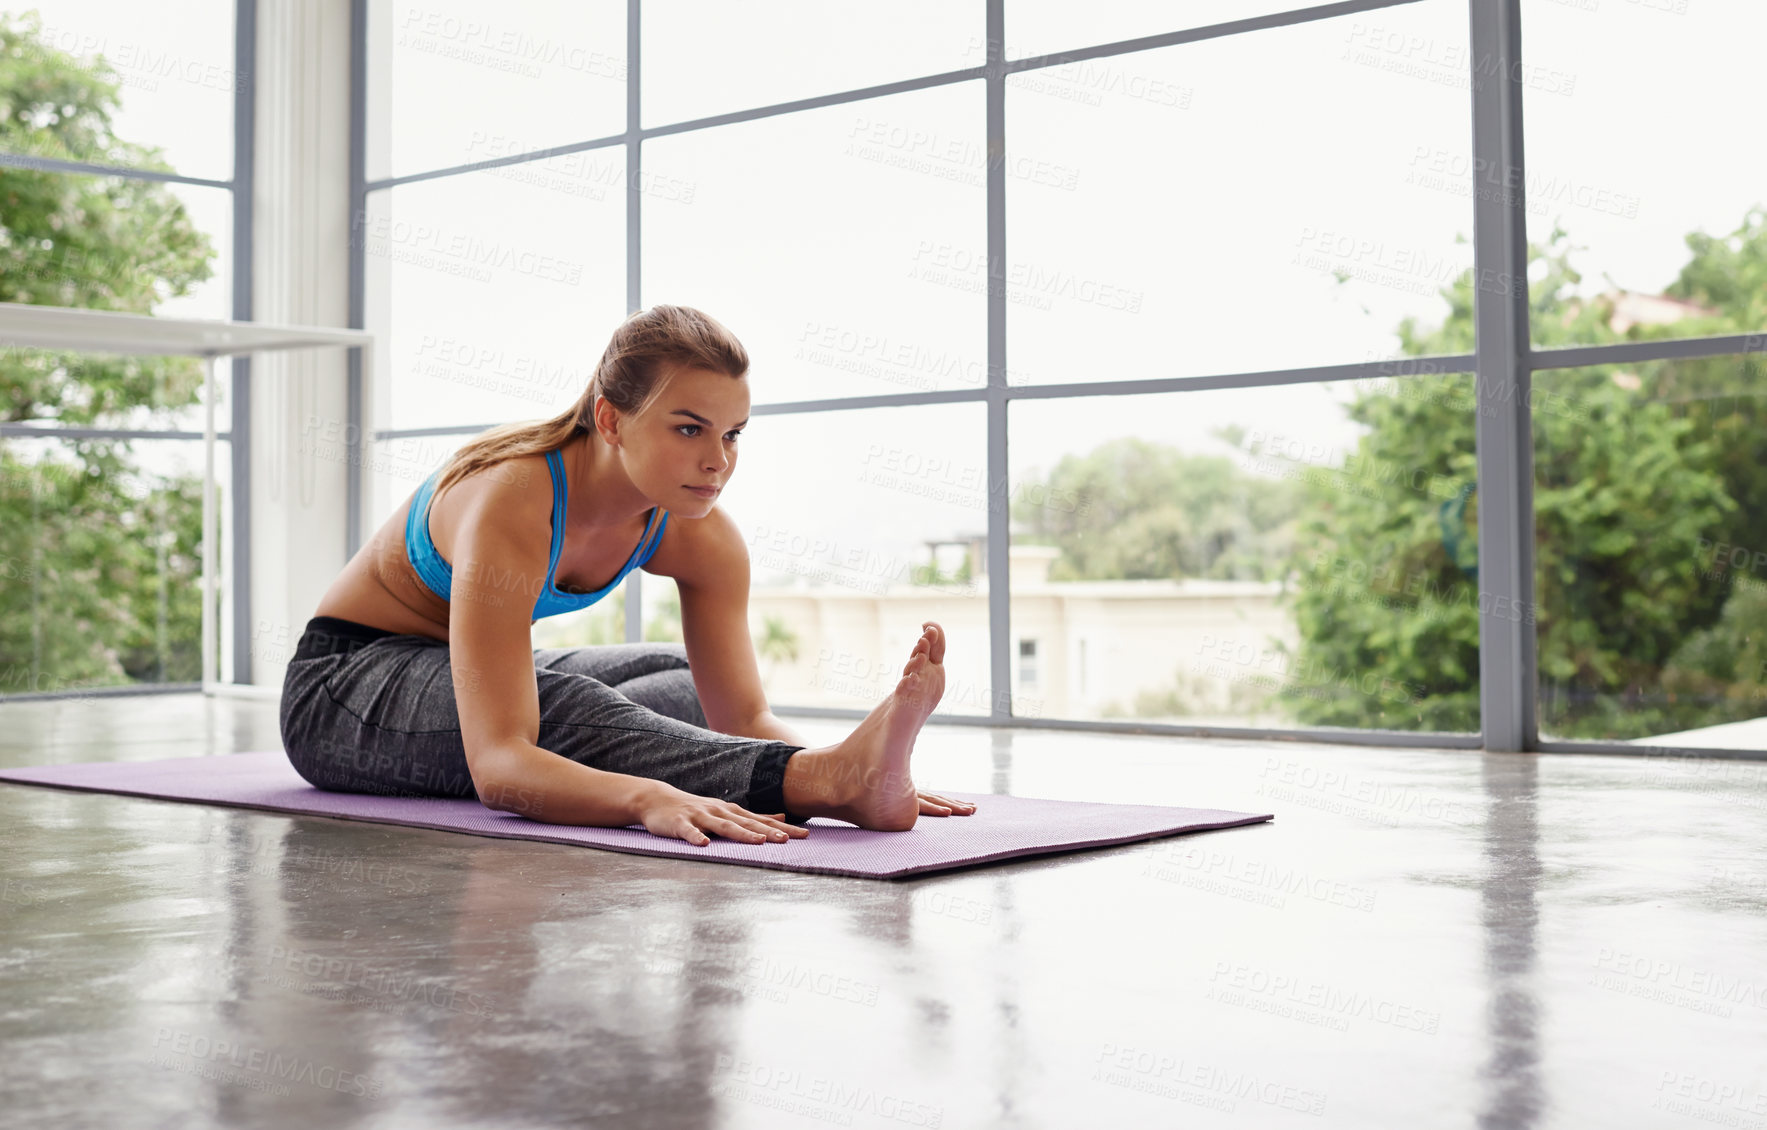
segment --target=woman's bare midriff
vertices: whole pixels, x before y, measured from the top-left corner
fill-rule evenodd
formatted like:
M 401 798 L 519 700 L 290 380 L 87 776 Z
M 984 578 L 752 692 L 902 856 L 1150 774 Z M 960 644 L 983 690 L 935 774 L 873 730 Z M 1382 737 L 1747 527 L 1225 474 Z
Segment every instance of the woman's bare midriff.
M 448 603 L 435 595 L 422 582 L 406 556 L 404 534 L 406 518 L 412 499 L 408 499 L 352 558 L 324 594 L 313 614 L 345 619 L 395 633 L 420 635 L 444 641 L 448 638 Z

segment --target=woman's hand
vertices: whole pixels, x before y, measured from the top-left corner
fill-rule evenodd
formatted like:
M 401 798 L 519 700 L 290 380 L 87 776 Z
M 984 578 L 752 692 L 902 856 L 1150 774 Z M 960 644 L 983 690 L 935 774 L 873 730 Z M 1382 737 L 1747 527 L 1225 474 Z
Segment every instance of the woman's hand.
M 659 781 L 641 797 L 638 807 L 639 821 L 655 836 L 681 839 L 695 846 L 705 846 L 711 842 L 706 832 L 713 832 L 737 842 L 746 843 L 784 842 L 790 838 L 802 838 L 808 835 L 808 828 L 783 821 L 784 813 L 769 815 L 755 814 L 733 803 L 693 794 Z
M 923 791 L 917 791 L 920 806 L 918 814 L 936 816 L 959 815 L 967 816 L 973 814 L 978 808 L 973 803 L 954 800 Z

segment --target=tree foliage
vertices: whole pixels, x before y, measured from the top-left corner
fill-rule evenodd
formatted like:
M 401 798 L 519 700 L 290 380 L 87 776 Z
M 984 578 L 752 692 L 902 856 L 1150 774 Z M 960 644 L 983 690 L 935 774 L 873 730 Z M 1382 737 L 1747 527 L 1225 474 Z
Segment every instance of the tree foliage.
M 1767 714 L 1767 460 L 1762 459 L 1764 364 L 1756 355 L 1535 372 L 1530 406 L 1534 441 L 1536 600 L 1529 608 L 1498 603 L 1478 578 L 1477 413 L 1508 410 L 1494 387 L 1478 390 L 1472 374 L 1424 374 L 1365 382 L 1345 409 L 1363 433 L 1344 464 L 1273 482 L 1241 474 L 1228 459 L 1188 455 L 1160 443 L 1123 437 L 1059 462 L 1047 479 L 1049 497 L 1078 497 L 1080 507 L 1014 504 L 1022 539 L 1061 546 L 1055 579 L 1194 577 L 1283 578 L 1300 643 L 1286 654 L 1281 700 L 1302 725 L 1461 731 L 1478 730 L 1480 617 L 1533 618 L 1538 630 L 1542 730 L 1561 737 L 1635 737 Z M 1612 328 L 1616 305 L 1606 297 L 1583 301 L 1568 232 L 1556 225 L 1545 243 L 1529 245 L 1528 308 L 1536 348 L 1762 331 L 1767 324 L 1767 213 L 1757 208 L 1729 236 L 1688 235 L 1689 261 L 1667 293 L 1714 311 L 1670 323 Z M 1404 318 L 1397 331 L 1406 356 L 1469 353 L 1474 349 L 1474 288 L 1470 269 L 1440 292 L 1448 311 L 1438 326 Z
M 1297 501 L 1292 483 L 1243 476 L 1229 458 L 1186 454 L 1163 444 L 1133 437 L 1110 440 L 1087 454 L 1062 456 L 1047 476 L 1027 476 L 1026 488 L 1012 504 L 1022 543 L 1057 545 L 1062 551 L 1051 567 L 1050 580 L 1200 578 L 1274 580 L 1293 530 Z
M 1757 522 L 1767 498 L 1746 434 L 1757 426 L 1755 400 L 1739 399 L 1734 359 L 1539 371 L 1533 381 L 1536 601 L 1532 607 L 1499 606 L 1477 582 L 1476 558 L 1454 549 L 1476 544 L 1475 414 L 1471 375 L 1424 378 L 1440 395 L 1362 394 L 1349 412 L 1369 429 L 1357 454 L 1427 469 L 1466 494 L 1467 506 L 1457 518 L 1448 503 L 1399 489 L 1366 494 L 1311 487 L 1296 568 L 1295 612 L 1302 639 L 1295 666 L 1304 675 L 1320 672 L 1336 693 L 1294 696 L 1295 713 L 1306 724 L 1477 730 L 1479 617 L 1535 618 L 1538 630 L 1542 730 L 1564 737 L 1631 737 L 1729 719 L 1720 702 L 1663 690 L 1678 647 L 1721 616 L 1726 594 L 1708 582 L 1695 547 L 1738 522 Z M 1740 256 L 1734 245 L 1689 237 L 1694 257 L 1683 274 L 1679 294 L 1721 309 L 1713 318 L 1613 330 L 1611 301 L 1579 302 L 1566 232 L 1556 227 L 1546 246 L 1530 246 L 1530 315 L 1536 347 L 1727 333 L 1758 311 L 1759 296 L 1728 285 L 1732 269 L 1711 253 L 1719 246 L 1734 263 Z M 1399 330 L 1405 354 L 1471 351 L 1473 295 L 1470 271 L 1444 293 L 1450 311 L 1442 326 L 1425 331 L 1408 318 Z M 1346 559 L 1366 562 L 1349 583 L 1331 583 L 1332 565 Z M 1402 683 L 1403 697 L 1373 696 L 1369 683 Z M 1499 397 L 1486 396 L 1486 411 L 1503 410 Z
M 198 668 L 201 480 L 183 476 L 153 487 L 138 473 L 131 440 L 0 441 L 0 693 L 144 680 L 194 680 Z M 143 313 L 211 278 L 214 249 L 164 182 L 0 166 L 0 300 Z M 169 171 L 161 150 L 122 140 L 111 130 L 121 87 L 105 59 L 78 60 L 43 43 L 40 18 L 0 14 L 0 151 Z M 0 420 L 77 427 L 166 427 L 172 414 L 199 401 L 201 366 L 191 358 L 106 356 L 12 349 L 0 355 Z

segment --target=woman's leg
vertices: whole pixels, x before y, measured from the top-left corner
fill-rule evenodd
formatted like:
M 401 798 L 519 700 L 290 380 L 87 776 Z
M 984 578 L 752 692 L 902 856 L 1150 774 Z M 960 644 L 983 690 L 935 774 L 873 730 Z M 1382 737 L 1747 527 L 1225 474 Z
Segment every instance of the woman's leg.
M 634 643 L 567 648 L 534 649 L 536 667 L 592 677 L 612 687 L 625 697 L 660 714 L 703 728 L 709 728 L 689 669 L 685 646 L 675 642 Z
M 281 714 L 284 744 L 294 768 L 317 787 L 340 791 L 464 797 L 476 795 L 466 763 L 456 707 L 454 679 L 446 643 L 412 635 L 382 636 L 345 651 L 298 647 L 285 682 Z M 536 666 L 541 721 L 538 746 L 599 769 L 662 780 L 690 793 L 730 801 L 756 812 L 782 813 L 785 764 L 800 747 L 781 742 L 724 735 L 653 711 L 593 676 Z M 653 655 L 646 661 L 653 669 L 660 659 Z M 642 681 L 651 670 L 626 681 Z

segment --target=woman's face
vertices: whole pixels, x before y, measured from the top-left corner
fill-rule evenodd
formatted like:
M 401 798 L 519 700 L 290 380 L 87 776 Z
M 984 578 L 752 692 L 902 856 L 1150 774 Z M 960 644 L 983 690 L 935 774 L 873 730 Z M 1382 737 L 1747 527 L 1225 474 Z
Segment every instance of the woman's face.
M 710 512 L 735 469 L 738 451 L 738 432 L 748 421 L 750 402 L 747 381 L 706 369 L 681 369 L 668 380 L 662 392 L 640 416 L 621 422 L 626 469 L 635 486 L 656 504 L 685 518 L 702 517 Z

